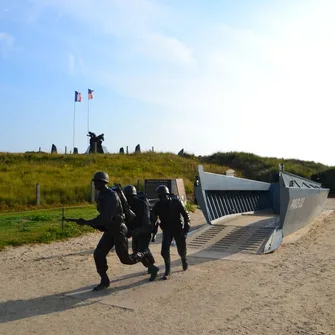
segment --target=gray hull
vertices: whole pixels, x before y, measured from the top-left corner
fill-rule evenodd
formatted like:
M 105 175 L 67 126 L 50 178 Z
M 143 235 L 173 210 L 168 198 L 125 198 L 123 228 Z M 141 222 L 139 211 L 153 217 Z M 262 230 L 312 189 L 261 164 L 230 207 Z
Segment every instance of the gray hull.
M 329 189 L 322 188 L 320 184 L 307 179 L 302 178 L 286 172 L 280 172 L 280 219 L 282 232 L 284 237 L 306 226 L 311 220 L 320 215 L 329 193 Z
M 304 227 L 322 212 L 324 203 L 328 196 L 329 190 L 322 188 L 320 184 L 283 171 L 279 172 L 279 184 L 274 184 L 206 172 L 201 165 L 198 168 L 198 176 L 195 186 L 195 195 L 198 203 L 209 225 L 214 225 L 220 222 L 224 219 L 247 213 L 254 214 L 265 211 L 278 217 L 276 224 L 271 227 L 272 230 L 259 253 L 267 253 L 276 250 L 280 245 L 284 237 Z

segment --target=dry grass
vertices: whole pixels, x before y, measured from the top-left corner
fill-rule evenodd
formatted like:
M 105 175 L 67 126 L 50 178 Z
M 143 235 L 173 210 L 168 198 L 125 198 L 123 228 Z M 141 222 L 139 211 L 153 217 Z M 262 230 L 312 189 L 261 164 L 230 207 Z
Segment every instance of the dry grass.
M 90 198 L 90 181 L 94 173 L 99 170 L 107 171 L 110 176 L 111 183 L 130 184 L 137 184 L 139 180 L 154 178 L 183 178 L 187 194 L 191 195 L 193 191 L 193 182 L 197 172 L 198 165 L 202 163 L 196 158 L 186 158 L 168 153 L 149 153 L 123 155 L 119 154 L 93 155 L 58 155 L 33 153 L 25 154 L 16 154 L 0 153 L 0 212 L 6 212 L 16 210 L 23 210 L 36 208 L 36 183 L 40 183 L 41 195 L 40 208 L 45 208 L 63 205 L 75 205 L 88 203 Z M 204 164 L 206 171 L 224 173 L 229 167 L 212 164 Z

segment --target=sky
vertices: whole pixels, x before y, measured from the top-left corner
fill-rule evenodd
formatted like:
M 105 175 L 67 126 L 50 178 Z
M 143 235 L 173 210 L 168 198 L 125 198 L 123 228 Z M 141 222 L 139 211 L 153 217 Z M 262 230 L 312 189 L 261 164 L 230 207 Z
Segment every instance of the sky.
M 109 152 L 118 152 L 120 148 L 128 146 L 131 153 L 139 143 L 143 151 L 151 150 L 177 153 L 182 149 L 194 155 L 209 155 L 219 151 L 242 151 L 264 156 L 310 160 L 335 166 L 334 140 L 335 84 L 335 0 L 91 0 L 0 0 L 0 152 L 46 151 L 50 152 L 52 143 L 56 145 L 59 152 L 70 151 L 75 144 L 81 154 L 86 151 L 88 143 L 88 110 L 89 114 L 89 130 L 97 134 L 105 133 L 104 144 Z M 82 92 L 82 102 L 74 102 L 74 91 Z M 88 102 L 88 88 L 94 89 L 94 98 Z

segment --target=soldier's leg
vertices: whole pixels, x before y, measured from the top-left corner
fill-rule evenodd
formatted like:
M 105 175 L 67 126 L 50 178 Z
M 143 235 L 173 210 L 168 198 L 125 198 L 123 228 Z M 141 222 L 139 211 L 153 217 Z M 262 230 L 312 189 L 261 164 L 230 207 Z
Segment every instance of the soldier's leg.
M 107 256 L 111 249 L 113 248 L 114 244 L 114 239 L 112 235 L 106 232 L 102 235 L 102 236 L 95 250 L 94 251 L 94 259 L 97 271 L 101 278 L 101 283 L 92 290 L 98 291 L 102 289 L 106 288 L 110 285 L 110 281 L 108 276 L 107 273 L 108 268 L 107 261 Z
M 146 253 L 146 257 L 141 261 L 144 266 L 148 268 L 148 274 L 152 274 L 149 280 L 152 281 L 157 277 L 157 273 L 159 272 L 159 268 L 153 264 L 156 262 L 149 248 L 150 238 L 151 240 L 151 234 L 147 234 L 147 235 L 144 234 L 137 237 L 136 236 L 137 246 L 136 252 L 142 252 Z
M 171 271 L 170 248 L 173 237 L 169 232 L 165 231 L 163 231 L 163 235 L 161 251 L 161 256 L 163 257 L 165 265 L 165 273 L 163 277 L 166 281 L 170 275 Z
M 176 242 L 178 253 L 180 257 L 181 257 L 183 270 L 186 271 L 188 267 L 187 256 L 187 250 L 186 239 L 183 235 L 178 233 L 174 234 L 174 238 Z
M 121 262 L 121 263 L 129 265 L 135 264 L 139 262 L 146 257 L 145 253 L 141 252 L 134 252 L 134 253 L 130 255 L 129 253 L 128 246 L 127 229 L 126 225 L 122 224 L 121 223 L 120 229 L 116 232 L 112 233 L 114 234 L 115 250 L 117 255 Z
M 137 237 L 132 237 L 132 249 L 133 253 L 146 251 L 148 248 L 149 243 L 146 243 L 145 238 L 142 237 L 144 236 L 135 236 Z M 149 263 L 145 261 L 147 260 L 141 260 L 142 264 L 147 268 L 148 268 Z
M 138 238 L 136 237 L 132 237 L 132 252 L 134 253 L 138 251 L 137 248 L 138 250 Z

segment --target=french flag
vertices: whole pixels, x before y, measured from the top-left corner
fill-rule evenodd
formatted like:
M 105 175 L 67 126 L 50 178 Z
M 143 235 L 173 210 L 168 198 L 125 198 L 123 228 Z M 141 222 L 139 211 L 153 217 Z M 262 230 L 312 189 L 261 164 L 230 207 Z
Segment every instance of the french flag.
M 75 102 L 81 102 L 82 100 L 82 96 L 80 92 L 76 91 L 75 92 Z

